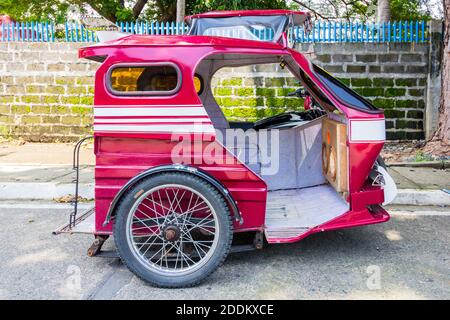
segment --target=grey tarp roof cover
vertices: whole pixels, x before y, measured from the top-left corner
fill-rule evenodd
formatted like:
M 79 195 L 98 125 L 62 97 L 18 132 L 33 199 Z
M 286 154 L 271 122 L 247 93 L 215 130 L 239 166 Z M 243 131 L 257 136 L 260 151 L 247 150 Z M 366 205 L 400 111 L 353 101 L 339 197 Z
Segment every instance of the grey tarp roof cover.
M 189 32 L 190 35 L 198 35 L 221 36 L 254 40 L 262 40 L 276 42 L 280 39 L 282 33 L 288 28 L 295 25 L 301 25 L 307 33 L 310 28 L 310 18 L 309 14 L 296 14 L 286 11 L 286 13 L 274 14 L 272 10 L 267 10 L 268 14 L 266 15 L 259 13 L 252 16 L 251 11 L 246 11 L 244 15 L 238 12 L 234 16 L 232 11 L 228 12 L 212 12 L 209 14 L 201 14 L 188 17 L 187 20 L 191 25 Z

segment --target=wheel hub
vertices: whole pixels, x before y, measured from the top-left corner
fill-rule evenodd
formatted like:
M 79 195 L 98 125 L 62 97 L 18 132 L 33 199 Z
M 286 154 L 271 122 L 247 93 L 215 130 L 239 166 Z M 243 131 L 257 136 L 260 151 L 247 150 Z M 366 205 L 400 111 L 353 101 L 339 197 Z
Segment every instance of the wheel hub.
M 173 225 L 168 225 L 163 231 L 163 236 L 167 241 L 174 242 L 178 240 L 179 240 L 181 233 L 180 229 L 177 226 Z

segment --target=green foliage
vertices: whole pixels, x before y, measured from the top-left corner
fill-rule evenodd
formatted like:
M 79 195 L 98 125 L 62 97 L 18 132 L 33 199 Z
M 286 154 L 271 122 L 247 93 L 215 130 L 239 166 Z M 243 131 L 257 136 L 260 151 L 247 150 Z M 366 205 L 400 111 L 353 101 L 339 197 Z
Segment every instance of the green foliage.
M 66 21 L 71 8 L 76 9 L 83 14 L 89 6 L 103 17 L 113 22 L 120 21 L 133 21 L 137 19 L 134 17 L 132 7 L 138 1 L 108 0 L 48 0 L 44 1 L 38 0 L 0 0 L 0 14 L 8 14 L 14 19 L 20 21 L 52 21 L 59 23 Z
M 374 15 L 375 14 L 374 5 L 374 4 L 369 1 L 353 1 L 351 5 L 346 8 L 348 9 L 344 11 L 343 16 L 342 18 L 347 19 L 351 19 L 355 17 L 370 17 Z
M 286 0 L 186 0 L 186 15 L 216 10 L 239 10 L 262 9 L 278 9 L 287 8 Z M 174 21 L 176 17 L 176 0 L 154 0 L 149 2 L 148 8 L 145 13 L 145 19 L 150 20 L 155 19 L 161 21 Z
M 319 18 L 326 17 L 332 19 L 359 20 L 376 20 L 377 8 L 378 0 L 306 0 L 301 2 L 307 5 L 310 9 L 303 7 L 292 1 L 289 2 L 289 9 L 306 10 L 304 9 L 311 11 L 314 17 Z M 430 17 L 427 7 L 429 7 L 429 0 L 390 0 L 391 12 L 391 21 L 400 20 L 405 21 L 426 19 L 427 21 Z
M 430 18 L 429 14 L 421 11 L 420 4 L 420 0 L 390 0 L 391 12 L 391 21 L 400 21 L 423 20 L 429 20 Z
M 422 20 L 429 20 L 430 18 L 429 14 L 423 11 L 421 7 L 421 0 L 390 0 L 391 14 L 391 21 L 399 21 Z M 352 2 L 348 9 L 345 13 L 343 18 L 350 19 L 356 16 L 361 16 L 369 18 L 376 18 L 376 10 L 377 0 L 365 1 L 358 0 Z
M 62 22 L 66 20 L 67 11 L 69 7 L 69 3 L 65 1 L 52 0 L 48 1 L 34 0 L 0 0 L 0 14 L 7 14 L 13 18 L 13 19 L 25 22 L 28 21 L 47 21 Z
M 123 22 L 129 21 L 133 21 L 133 13 L 131 9 L 129 8 L 117 8 L 115 14 L 117 21 L 125 21 Z
M 223 0 L 211 0 L 207 1 L 194 1 L 198 3 L 194 8 L 194 10 L 197 9 L 205 10 L 203 9 L 211 10 L 240 10 L 263 9 L 282 9 L 287 7 L 286 2 L 287 1 L 281 0 Z M 201 4 L 199 3 L 203 3 L 203 8 Z
M 422 11 L 421 6 L 421 0 L 390 0 L 391 14 L 391 21 L 429 20 L 430 18 L 428 13 Z M 376 10 L 377 0 L 366 1 L 360 0 L 356 0 L 354 1 L 348 1 L 344 11 L 342 11 L 342 18 L 347 19 L 363 18 L 368 19 L 376 19 Z
M 7 14 L 17 21 L 52 21 L 58 23 L 67 20 L 69 10 L 75 8 L 83 14 L 88 6 L 110 21 L 135 21 L 138 17 L 142 20 L 174 21 L 176 17 L 176 6 L 177 0 L 149 0 L 142 12 L 133 12 L 133 7 L 139 0 L 45 0 L 0 0 L 0 14 Z M 186 0 L 186 15 L 216 10 L 238 10 L 261 9 L 278 9 L 287 8 L 305 10 L 294 2 L 283 0 Z M 421 0 L 390 0 L 392 20 L 401 20 L 405 21 L 429 19 L 429 15 L 421 10 Z M 355 19 L 359 18 L 370 19 L 375 18 L 377 0 L 349 0 L 341 12 L 341 18 L 348 19 Z M 330 1 L 343 8 L 344 4 Z M 326 9 L 322 8 L 316 12 L 321 12 Z
M 432 161 L 434 160 L 432 156 L 430 154 L 426 154 L 422 151 L 417 151 L 414 157 L 414 162 L 421 162 L 428 161 Z
M 176 21 L 176 0 L 154 0 L 149 2 L 147 9 L 144 13 L 144 20 L 172 21 Z M 193 3 L 197 2 L 192 0 L 186 0 L 186 12 L 188 13 L 192 11 L 191 8 Z
M 132 7 L 137 2 L 135 1 L 111 0 L 64 0 L 67 2 L 76 7 L 81 11 L 85 10 L 86 7 L 89 6 L 99 14 L 110 21 L 114 22 L 119 21 L 132 21 L 136 20 L 133 16 Z M 54 1 L 60 1 L 58 0 L 51 0 Z

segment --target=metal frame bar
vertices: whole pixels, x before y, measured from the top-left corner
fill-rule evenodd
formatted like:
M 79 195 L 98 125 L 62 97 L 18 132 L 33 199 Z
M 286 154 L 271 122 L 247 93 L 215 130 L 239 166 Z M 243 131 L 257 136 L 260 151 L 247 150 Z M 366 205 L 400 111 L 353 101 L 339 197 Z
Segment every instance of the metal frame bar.
M 74 207 L 74 209 L 71 213 L 69 217 L 69 227 L 72 228 L 74 227 L 76 223 L 76 219 L 78 208 L 79 183 L 79 158 L 80 148 L 83 143 L 84 142 L 89 139 L 93 138 L 93 136 L 88 136 L 84 138 L 83 138 L 77 142 L 74 148 L 73 153 L 73 167 L 72 169 L 76 171 L 76 176 L 74 180 L 73 181 L 75 184 L 75 193 L 74 198 L 71 202 L 71 203 Z

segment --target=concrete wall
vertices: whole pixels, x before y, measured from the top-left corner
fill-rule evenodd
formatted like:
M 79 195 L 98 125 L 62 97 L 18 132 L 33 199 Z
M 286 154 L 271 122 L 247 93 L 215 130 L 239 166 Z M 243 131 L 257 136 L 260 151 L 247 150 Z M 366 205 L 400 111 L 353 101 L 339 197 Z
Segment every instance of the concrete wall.
M 73 141 L 82 135 L 91 133 L 93 93 L 93 76 L 98 64 L 77 58 L 77 48 L 83 44 L 63 43 L 0 43 L 0 134 L 5 137 L 20 137 L 32 141 Z M 307 53 L 313 61 L 319 64 L 373 102 L 376 106 L 384 109 L 387 119 L 388 139 L 424 139 L 424 111 L 427 99 L 427 81 L 429 65 L 429 44 L 372 44 L 344 43 L 342 44 L 304 44 L 298 49 Z M 254 120 L 288 110 L 302 110 L 302 103 L 299 99 L 287 97 L 286 94 L 298 88 L 297 81 L 277 65 L 263 65 L 219 71 L 214 80 L 214 92 L 227 117 L 236 120 Z

